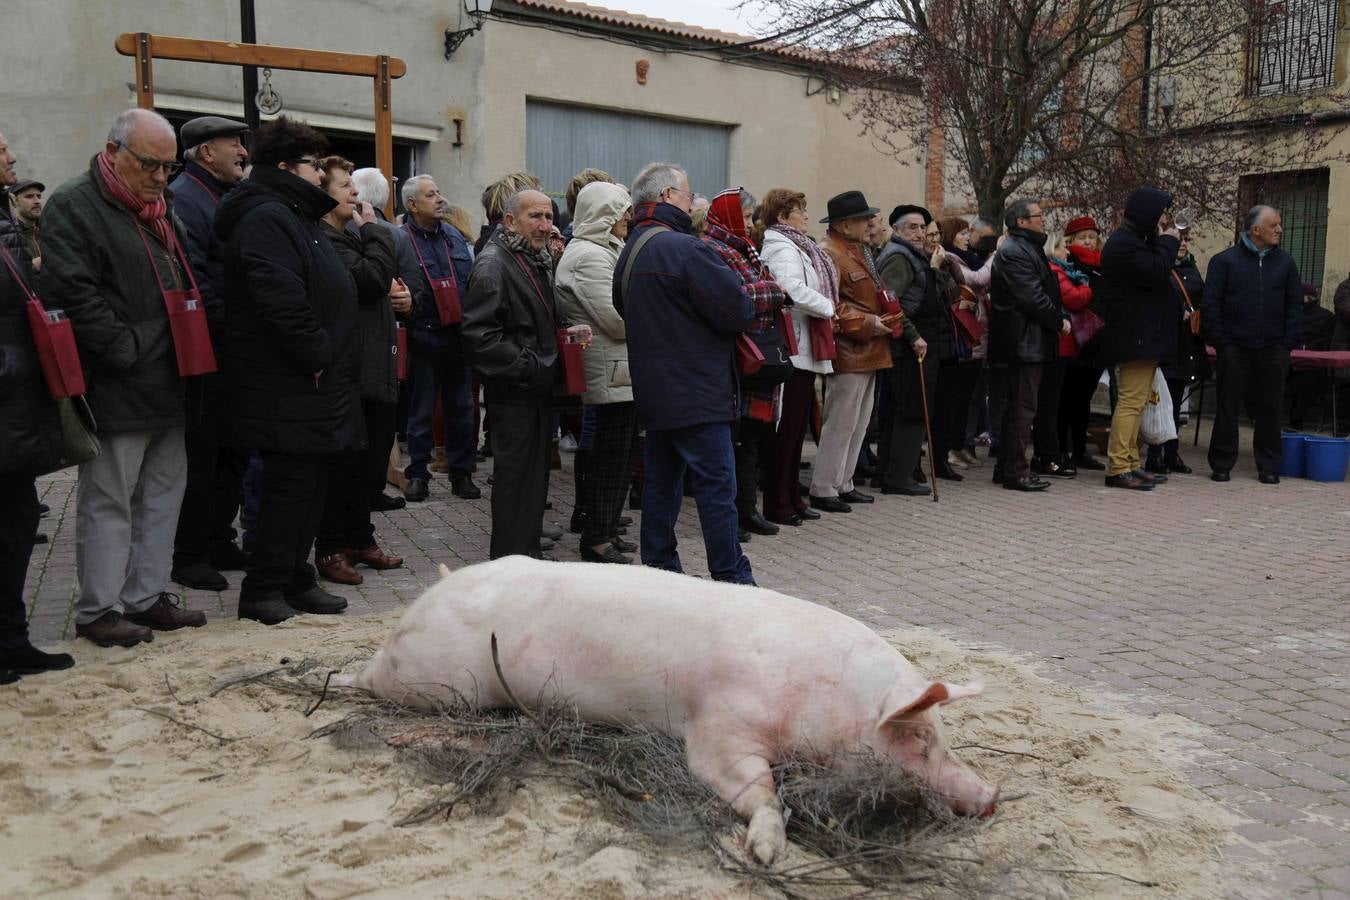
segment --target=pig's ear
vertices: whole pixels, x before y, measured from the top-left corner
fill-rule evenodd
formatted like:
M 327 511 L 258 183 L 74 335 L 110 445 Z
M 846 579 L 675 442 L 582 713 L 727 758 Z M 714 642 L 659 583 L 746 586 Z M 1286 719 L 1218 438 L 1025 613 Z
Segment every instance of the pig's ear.
M 918 695 L 903 701 L 894 709 L 883 717 L 882 724 L 889 723 L 907 715 L 920 713 L 937 704 L 946 704 L 959 699 L 977 695 L 983 691 L 983 685 L 977 681 L 964 685 L 932 682 Z
M 438 565 L 438 569 L 441 579 L 450 578 L 451 573 L 447 566 L 443 563 Z

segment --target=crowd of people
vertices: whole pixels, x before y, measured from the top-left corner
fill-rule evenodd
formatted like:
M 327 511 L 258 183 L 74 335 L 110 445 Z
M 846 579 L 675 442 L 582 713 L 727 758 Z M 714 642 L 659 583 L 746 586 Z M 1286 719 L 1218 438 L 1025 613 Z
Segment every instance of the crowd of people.
M 101 646 L 134 646 L 160 631 L 205 625 L 204 613 L 186 608 L 170 584 L 223 591 L 226 571 L 243 570 L 238 616 L 274 625 L 298 613 L 338 614 L 347 603 L 320 583 L 360 584 L 361 570 L 402 566 L 381 549 L 372 513 L 427 501 L 441 472 L 454 498 L 478 500 L 477 458 L 491 456 L 491 556 L 544 556 L 564 530 L 545 524 L 549 476 L 560 427 L 575 445 L 576 507 L 571 522 L 582 560 L 682 570 L 675 529 L 685 493 L 694 496 L 712 578 L 754 584 L 743 542 L 874 502 L 874 495 L 929 496 L 929 476 L 958 482 L 982 465 L 980 445 L 989 446 L 994 482 L 1025 493 L 1097 469 L 1110 487 L 1146 491 L 1189 469 L 1174 438 L 1140 452 L 1139 419 L 1164 380 L 1179 418 L 1183 393 L 1216 348 L 1219 404 L 1208 459 L 1213 481 L 1229 481 L 1244 404 L 1253 421 L 1260 482 L 1278 483 L 1282 382 L 1304 302 L 1295 262 L 1281 248 L 1280 212 L 1262 205 L 1248 212 L 1238 243 L 1214 258 L 1202 278 L 1164 191 L 1144 186 L 1124 201 L 1121 223 L 1108 234 L 1088 215 L 1073 217 L 1053 245 L 1040 202 L 1015 198 L 1001 218 L 936 218 L 921 205 L 899 204 L 886 216 L 855 189 L 827 199 L 823 241 L 813 239 L 806 195 L 791 187 L 697 195 L 679 164 L 652 162 L 625 187 L 597 168 L 580 171 L 564 193 L 566 215 L 528 172 L 506 175 L 483 191 L 485 222 L 476 240 L 466 211 L 448 206 L 433 177 L 418 174 L 401 184 L 402 217 L 387 222 L 388 180 L 330 152 L 322 133 L 284 116 L 257 128 L 207 115 L 175 129 L 154 111 L 120 113 L 88 168 L 47 195 L 44 183 L 21 179 L 7 141 L 0 135 L 0 499 L 0 670 L 23 675 L 73 665 L 70 655 L 43 653 L 28 642 L 23 588 L 41 512 L 34 479 L 71 464 L 72 401 L 85 403 L 101 448 L 77 464 L 75 633 Z M 52 386 L 52 324 L 68 320 L 86 389 L 72 399 Z M 1112 372 L 1113 414 L 1105 463 L 1087 450 L 1091 403 L 1104 373 Z M 403 434 L 409 458 L 402 497 L 385 493 L 392 453 Z M 642 511 L 638 544 L 626 540 L 625 498 Z M 808 484 L 800 480 L 806 434 L 817 444 Z

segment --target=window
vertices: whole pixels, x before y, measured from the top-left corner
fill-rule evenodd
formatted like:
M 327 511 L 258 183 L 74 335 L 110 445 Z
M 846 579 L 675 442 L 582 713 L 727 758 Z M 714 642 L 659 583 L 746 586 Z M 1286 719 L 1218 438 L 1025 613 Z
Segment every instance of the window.
M 1335 69 L 1335 43 L 1338 24 L 1339 0 L 1275 0 L 1265 7 L 1265 22 L 1253 34 L 1248 51 L 1248 94 L 1258 96 L 1300 92 L 1333 85 Z
M 1294 257 L 1302 281 L 1321 286 L 1323 279 L 1328 213 L 1329 169 L 1321 169 L 1242 177 L 1240 184 L 1241 213 L 1258 204 L 1269 205 L 1280 211 L 1283 225 L 1282 247 Z

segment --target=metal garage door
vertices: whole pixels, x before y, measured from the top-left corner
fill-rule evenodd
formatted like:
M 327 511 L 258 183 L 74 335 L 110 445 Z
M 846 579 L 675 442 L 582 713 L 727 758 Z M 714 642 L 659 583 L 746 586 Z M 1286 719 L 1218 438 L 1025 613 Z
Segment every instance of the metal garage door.
M 527 163 L 530 171 L 542 179 L 547 191 L 560 197 L 574 174 L 585 167 L 594 167 L 609 172 L 618 182 L 629 185 L 643 165 L 655 161 L 669 161 L 683 166 L 689 174 L 691 189 L 710 196 L 727 186 L 729 127 L 536 101 L 527 101 Z

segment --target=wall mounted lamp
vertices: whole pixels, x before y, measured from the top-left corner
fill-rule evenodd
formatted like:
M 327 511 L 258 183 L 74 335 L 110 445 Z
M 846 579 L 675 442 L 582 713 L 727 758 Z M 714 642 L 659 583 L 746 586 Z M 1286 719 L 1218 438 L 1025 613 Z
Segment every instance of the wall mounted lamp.
M 468 16 L 472 21 L 472 26 L 458 30 L 446 29 L 444 36 L 444 56 L 446 60 L 451 59 L 456 50 L 474 33 L 480 30 L 491 9 L 493 0 L 463 0 L 463 7 Z

